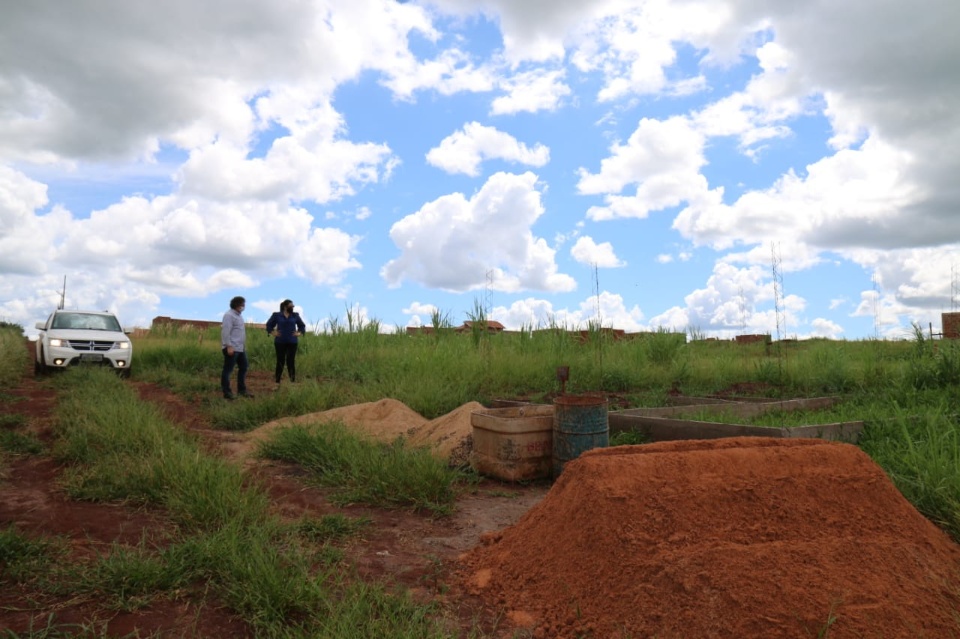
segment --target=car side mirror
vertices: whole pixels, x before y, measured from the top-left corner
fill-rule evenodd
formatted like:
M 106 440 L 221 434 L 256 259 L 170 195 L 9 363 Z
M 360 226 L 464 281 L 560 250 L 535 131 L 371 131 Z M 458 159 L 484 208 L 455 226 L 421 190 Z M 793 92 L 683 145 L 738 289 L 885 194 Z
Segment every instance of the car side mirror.
M 134 329 L 132 328 L 124 328 L 123 327 L 122 332 L 127 335 L 131 335 L 134 331 Z
M 35 324 L 35 328 L 39 330 L 45 330 L 46 325 L 45 322 L 38 322 Z

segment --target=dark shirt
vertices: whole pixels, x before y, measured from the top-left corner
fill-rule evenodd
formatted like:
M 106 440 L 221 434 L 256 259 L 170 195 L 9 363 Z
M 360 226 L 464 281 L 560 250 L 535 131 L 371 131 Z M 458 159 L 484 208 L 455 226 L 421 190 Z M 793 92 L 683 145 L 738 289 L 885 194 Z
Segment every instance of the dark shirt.
M 275 329 L 280 333 L 275 339 L 275 343 L 288 344 L 293 344 L 298 343 L 298 337 L 293 333 L 298 332 L 302 334 L 305 332 L 305 325 L 298 313 L 295 312 L 287 316 L 278 311 L 273 313 L 266 325 L 266 331 L 271 334 Z

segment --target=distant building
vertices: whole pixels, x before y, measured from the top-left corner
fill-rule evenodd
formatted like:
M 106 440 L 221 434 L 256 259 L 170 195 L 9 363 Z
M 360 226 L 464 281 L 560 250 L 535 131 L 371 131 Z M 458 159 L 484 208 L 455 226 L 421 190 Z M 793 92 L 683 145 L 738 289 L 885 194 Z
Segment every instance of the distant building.
M 222 324 L 222 321 L 199 320 L 189 319 L 180 319 L 163 316 L 157 316 L 152 321 L 151 328 L 157 328 L 161 326 L 187 327 L 198 329 L 205 329 L 213 327 L 219 328 Z M 265 329 L 265 323 L 259 323 L 247 322 L 246 327 Z
M 485 327 L 486 332 L 491 333 L 499 333 L 503 332 L 505 327 L 499 322 L 492 320 L 488 320 L 480 322 L 465 321 L 462 326 L 457 328 L 457 332 L 471 332 L 474 330 L 474 326 L 477 325 L 482 329 Z
M 429 335 L 434 334 L 434 326 L 407 326 L 406 329 L 406 335 Z

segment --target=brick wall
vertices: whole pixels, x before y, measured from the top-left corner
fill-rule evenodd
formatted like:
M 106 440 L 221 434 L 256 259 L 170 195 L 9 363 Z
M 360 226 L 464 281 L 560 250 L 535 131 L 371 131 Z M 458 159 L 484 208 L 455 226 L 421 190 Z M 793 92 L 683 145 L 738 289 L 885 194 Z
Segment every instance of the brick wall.
M 960 339 L 960 313 L 955 312 L 951 313 L 942 313 L 942 330 L 944 338 Z

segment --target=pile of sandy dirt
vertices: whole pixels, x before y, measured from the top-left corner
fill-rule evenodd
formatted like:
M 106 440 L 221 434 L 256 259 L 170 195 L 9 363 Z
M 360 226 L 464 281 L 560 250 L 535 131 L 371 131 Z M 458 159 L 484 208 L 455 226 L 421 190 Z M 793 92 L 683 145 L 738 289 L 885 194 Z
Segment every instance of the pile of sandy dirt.
M 869 457 L 853 445 L 812 440 L 735 439 L 671 442 L 589 451 L 568 464 L 546 497 L 511 527 L 486 537 L 483 544 L 461 556 L 463 586 L 492 605 L 505 608 L 506 618 L 540 638 L 602 637 L 719 638 L 734 637 L 795 638 L 802 637 L 914 639 L 921 637 L 960 637 L 960 548 L 942 531 L 917 512 Z
M 428 422 L 410 434 L 408 441 L 415 446 L 429 446 L 435 454 L 449 461 L 451 466 L 462 466 L 467 464 L 472 447 L 472 434 L 471 413 L 484 408 L 481 403 L 473 401 L 463 405 L 451 412 Z
M 472 448 L 472 437 L 471 412 L 484 408 L 479 402 L 470 402 L 445 415 L 429 421 L 400 401 L 388 398 L 373 402 L 341 407 L 291 418 L 284 418 L 270 422 L 248 433 L 243 444 L 232 451 L 235 456 L 244 457 L 249 455 L 255 450 L 258 443 L 269 437 L 275 429 L 296 425 L 321 425 L 336 420 L 377 441 L 390 442 L 402 437 L 411 445 L 431 448 L 435 454 L 456 466 L 465 465 Z

